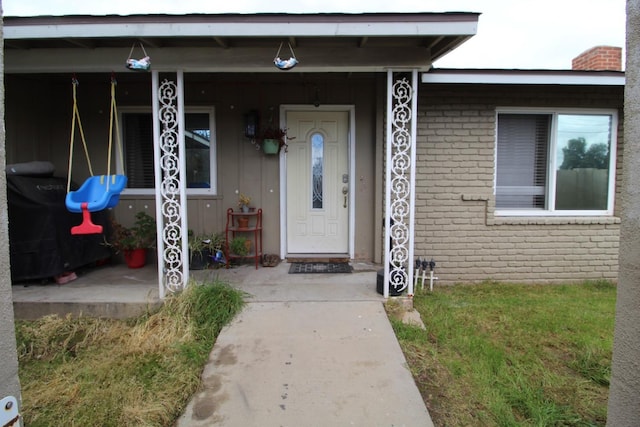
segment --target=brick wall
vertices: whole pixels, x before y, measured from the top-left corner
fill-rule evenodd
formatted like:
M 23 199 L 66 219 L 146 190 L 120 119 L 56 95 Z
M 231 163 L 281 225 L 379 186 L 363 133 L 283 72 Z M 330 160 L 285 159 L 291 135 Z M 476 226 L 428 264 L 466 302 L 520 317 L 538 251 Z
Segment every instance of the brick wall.
M 495 136 L 495 106 L 540 107 L 619 108 L 618 165 L 622 163 L 622 88 L 502 86 L 440 85 L 421 85 L 420 90 L 417 144 L 416 213 L 415 229 L 416 233 L 415 257 L 433 257 L 437 263 L 437 275 L 443 283 L 476 282 L 487 280 L 530 282 L 561 282 L 589 279 L 617 279 L 619 220 L 614 217 L 553 218 L 549 217 L 506 218 L 493 216 L 495 202 L 493 194 Z
M 604 46 L 596 46 L 584 52 L 572 60 L 572 70 L 579 70 L 622 71 L 622 50 L 620 47 Z

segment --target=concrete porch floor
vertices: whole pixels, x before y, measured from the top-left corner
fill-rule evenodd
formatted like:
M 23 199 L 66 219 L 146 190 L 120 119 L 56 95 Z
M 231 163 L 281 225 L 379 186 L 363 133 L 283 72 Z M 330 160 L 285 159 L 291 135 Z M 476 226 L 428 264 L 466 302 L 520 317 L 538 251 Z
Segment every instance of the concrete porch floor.
M 113 264 L 76 271 L 77 279 L 62 285 L 51 282 L 46 283 L 34 282 L 13 284 L 12 289 L 14 314 L 17 319 L 34 319 L 44 315 L 56 313 L 62 315 L 69 313 L 77 316 L 81 313 L 93 316 L 120 318 L 134 317 L 160 305 L 157 268 L 155 264 L 138 269 L 129 269 L 123 264 Z M 288 274 L 290 264 L 284 261 L 275 267 L 261 267 L 256 270 L 253 264 L 240 265 L 227 269 L 226 268 L 190 271 L 190 278 L 197 281 L 220 279 L 248 293 L 247 302 L 284 302 L 303 301 L 307 302 L 334 301 L 383 301 L 383 297 L 376 290 L 376 271 L 381 267 L 375 264 L 352 262 L 353 274 Z
M 202 270 L 190 272 L 195 281 L 206 281 L 218 278 L 247 293 L 247 307 L 221 331 L 202 374 L 202 386 L 192 398 L 177 423 L 178 427 L 317 425 L 362 425 L 433 426 L 428 410 L 417 388 L 382 304 L 384 298 L 376 292 L 377 265 L 353 263 L 354 271 L 349 274 L 288 274 L 290 265 L 284 261 L 277 266 L 255 269 L 254 265 L 243 265 L 228 269 Z M 124 265 L 110 265 L 75 273 L 79 278 L 66 284 L 17 284 L 12 287 L 16 318 L 30 319 L 51 313 L 68 313 L 110 317 L 131 317 L 159 304 L 157 268 L 154 264 L 133 271 Z

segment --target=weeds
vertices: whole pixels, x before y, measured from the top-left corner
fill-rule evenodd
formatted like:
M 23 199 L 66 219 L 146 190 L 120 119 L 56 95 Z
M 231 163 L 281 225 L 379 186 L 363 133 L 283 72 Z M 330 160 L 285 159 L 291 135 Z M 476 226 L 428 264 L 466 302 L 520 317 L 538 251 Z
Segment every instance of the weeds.
M 23 397 L 23 415 L 27 426 L 67 425 L 120 426 L 167 426 L 175 422 L 199 384 L 201 371 L 218 333 L 243 307 L 243 295 L 222 282 L 191 286 L 181 293 L 168 298 L 160 310 L 130 321 L 49 316 L 34 322 L 18 322 L 16 326 Z
M 391 321 L 413 373 L 436 425 L 456 426 L 477 425 L 511 426 L 520 425 L 605 425 L 615 305 L 615 285 L 600 280 L 577 285 L 555 286 L 507 285 L 488 282 L 478 285 L 460 285 L 452 287 L 441 287 L 434 293 L 419 293 L 414 298 L 414 306 L 420 313 L 428 330 L 424 331 Z

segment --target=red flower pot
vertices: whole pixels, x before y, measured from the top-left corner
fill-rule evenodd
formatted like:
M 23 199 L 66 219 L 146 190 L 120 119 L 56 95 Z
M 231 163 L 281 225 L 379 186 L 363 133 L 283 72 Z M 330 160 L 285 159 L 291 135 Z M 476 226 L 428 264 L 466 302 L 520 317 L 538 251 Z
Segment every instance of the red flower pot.
M 124 250 L 124 257 L 128 267 L 131 268 L 139 268 L 143 267 L 146 263 L 146 249 L 135 249 L 131 250 Z

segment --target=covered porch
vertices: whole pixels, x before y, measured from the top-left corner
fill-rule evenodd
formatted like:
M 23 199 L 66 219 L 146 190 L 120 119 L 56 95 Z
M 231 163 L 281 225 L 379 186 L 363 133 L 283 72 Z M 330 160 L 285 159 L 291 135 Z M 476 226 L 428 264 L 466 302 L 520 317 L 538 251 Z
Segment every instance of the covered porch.
M 293 255 L 339 255 L 355 262 L 382 263 L 385 269 L 385 297 L 391 287 L 411 293 L 414 227 L 418 72 L 428 70 L 433 62 L 476 33 L 478 13 L 419 14 L 380 14 L 75 17 L 6 18 L 5 23 L 7 106 L 7 162 L 12 163 L 34 160 L 51 160 L 59 171 L 65 171 L 70 99 L 69 78 L 74 73 L 81 82 L 83 114 L 89 117 L 88 135 L 94 139 L 89 148 L 102 152 L 107 129 L 105 85 L 109 72 L 116 77 L 121 120 L 142 121 L 140 114 L 151 115 L 150 151 L 138 153 L 124 134 L 125 155 L 117 164 L 117 172 L 128 176 L 130 182 L 114 212 L 115 218 L 126 225 L 142 210 L 154 216 L 158 224 L 157 276 L 158 298 L 186 286 L 190 277 L 187 232 L 221 232 L 226 227 L 226 209 L 236 206 L 238 194 L 250 194 L 256 206 L 263 210 L 264 253 L 276 253 L 283 259 Z M 254 111 L 261 122 L 290 130 L 290 146 L 275 156 L 264 156 L 250 128 Z M 136 51 L 140 45 L 151 58 L 151 73 L 120 71 L 131 48 Z M 322 162 L 325 173 L 311 185 L 304 183 L 313 168 L 312 140 L 319 134 L 327 145 Z M 186 141 L 202 139 L 189 122 L 189 113 L 204 119 L 207 137 L 205 159 L 197 158 Z M 274 55 L 289 57 L 288 47 L 300 64 L 285 72 L 273 66 Z M 301 215 L 300 200 L 315 198 L 319 188 L 326 205 L 314 205 Z M 82 165 L 71 174 L 81 181 L 90 175 Z M 26 117 L 34 117 L 45 126 L 32 127 Z M 301 158 L 311 160 L 302 168 Z M 105 162 L 106 153 L 97 157 Z

